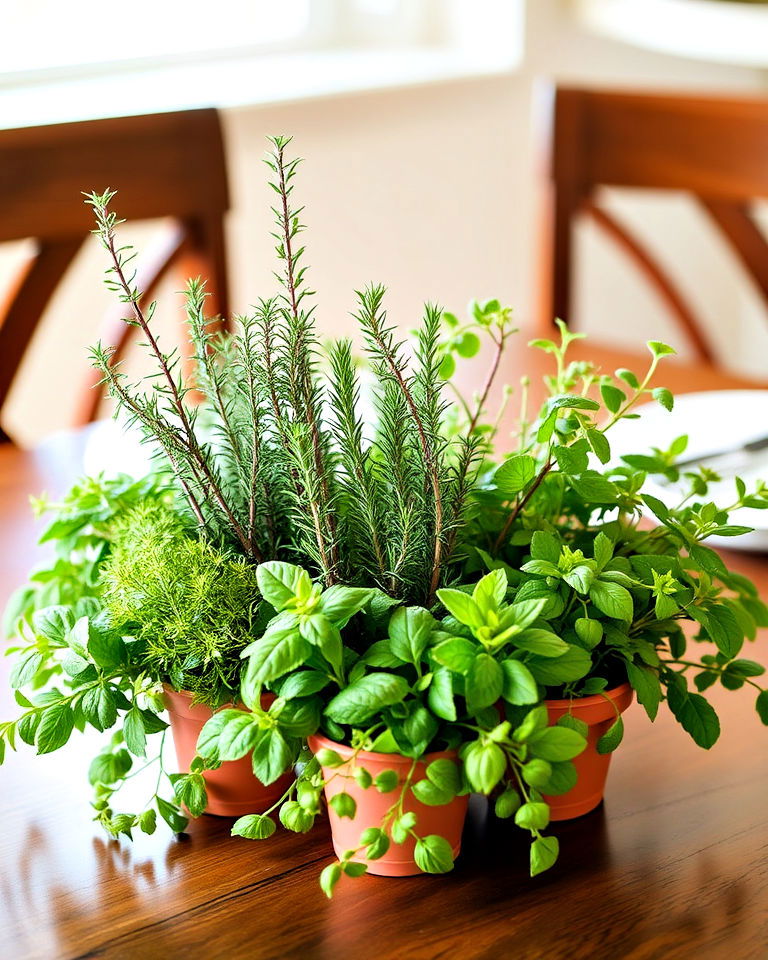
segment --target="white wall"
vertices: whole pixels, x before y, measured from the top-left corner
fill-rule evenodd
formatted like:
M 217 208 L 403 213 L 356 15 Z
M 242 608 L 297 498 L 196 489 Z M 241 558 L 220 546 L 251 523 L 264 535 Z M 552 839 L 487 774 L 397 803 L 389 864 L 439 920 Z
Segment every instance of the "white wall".
M 318 290 L 319 323 L 329 334 L 349 331 L 354 289 L 370 280 L 388 284 L 390 317 L 407 328 L 417 322 L 422 301 L 431 298 L 456 311 L 472 297 L 498 296 L 515 305 L 521 322 L 530 322 L 535 309 L 537 237 L 541 216 L 537 190 L 541 169 L 533 118 L 533 89 L 538 76 L 570 83 L 755 91 L 764 81 L 759 71 L 710 66 L 647 53 L 589 35 L 572 23 L 565 1 L 529 0 L 526 65 L 513 75 L 226 112 L 224 122 L 231 172 L 233 208 L 228 225 L 235 311 L 243 311 L 258 296 L 273 292 L 268 190 L 261 162 L 267 133 L 293 133 L 297 152 L 306 158 L 297 191 L 306 209 L 308 255 L 313 286 Z M 32 443 L 45 434 L 72 421 L 77 381 L 88 365 L 83 348 L 94 339 L 107 295 L 99 283 L 103 260 L 98 249 L 86 250 L 37 335 L 5 416 L 6 429 L 22 442 Z M 682 259 L 690 287 L 720 330 L 730 359 L 754 366 L 754 340 L 763 317 L 752 295 L 736 285 L 735 269 L 684 206 L 670 210 L 629 198 L 621 207 L 642 230 L 661 228 L 665 251 Z M 637 285 L 631 272 L 598 239 L 587 232 L 579 303 L 587 329 L 632 343 L 657 335 L 675 338 L 657 303 Z M 167 330 L 175 328 L 173 287 L 161 319 Z

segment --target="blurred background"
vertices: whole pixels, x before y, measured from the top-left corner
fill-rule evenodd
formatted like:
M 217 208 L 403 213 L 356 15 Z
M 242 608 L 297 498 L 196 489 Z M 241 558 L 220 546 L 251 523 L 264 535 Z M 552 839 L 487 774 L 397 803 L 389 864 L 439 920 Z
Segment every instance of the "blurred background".
M 135 0 L 127 7 L 88 0 L 4 0 L 0 49 L 0 197 L 12 195 L 17 172 L 3 164 L 3 144 L 28 127 L 208 107 L 219 109 L 230 195 L 225 232 L 231 310 L 243 313 L 251 302 L 274 291 L 267 171 L 260 162 L 269 133 L 293 134 L 295 151 L 305 158 L 297 190 L 306 210 L 308 256 L 322 330 L 332 335 L 349 331 L 354 289 L 371 280 L 387 284 L 390 318 L 406 327 L 415 325 L 423 300 L 435 300 L 456 313 L 472 298 L 498 297 L 515 306 L 520 324 L 534 326 L 547 306 L 542 283 L 547 217 L 548 131 L 553 85 L 762 96 L 768 83 L 768 4 L 701 0 L 229 0 L 179 3 Z M 605 202 L 656 254 L 701 318 L 721 366 L 756 378 L 765 375 L 768 342 L 765 303 L 726 243 L 686 193 L 609 189 Z M 112 298 L 101 283 L 104 253 L 90 240 L 80 249 L 44 312 L 11 386 L 0 424 L 19 446 L 29 446 L 78 420 L 78 386 L 89 374 L 86 346 L 94 341 Z M 594 223 L 584 222 L 576 230 L 577 279 L 570 320 L 603 343 L 634 347 L 652 336 L 686 347 L 664 301 Z M 35 248 L 33 238 L 0 243 L 0 301 Z M 160 286 L 158 320 L 170 338 L 178 332 L 180 278 L 171 275 Z M 129 223 L 122 234 L 141 249 L 151 246 L 157 223 Z M 40 196 L 53 210 L 83 201 L 74 188 L 69 196 Z M 40 163 L 55 162 L 56 141 L 41 140 Z M 121 188 L 121 183 L 91 183 L 84 179 L 79 189 Z M 152 174 L 152 155 L 142 165 Z

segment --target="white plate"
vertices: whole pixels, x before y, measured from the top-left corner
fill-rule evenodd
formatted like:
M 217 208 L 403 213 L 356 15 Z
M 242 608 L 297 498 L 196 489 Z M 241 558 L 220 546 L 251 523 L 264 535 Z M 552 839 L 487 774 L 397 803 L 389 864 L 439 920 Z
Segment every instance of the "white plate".
M 641 419 L 620 421 L 608 433 L 613 457 L 612 466 L 620 462 L 620 455 L 648 453 L 652 447 L 668 449 L 674 439 L 683 434 L 688 435 L 688 446 L 681 459 L 704 456 L 736 449 L 749 442 L 768 436 L 768 390 L 727 390 L 686 394 L 676 397 L 673 412 L 668 412 L 655 402 L 636 408 Z M 744 508 L 731 512 L 729 522 L 754 527 L 754 533 L 736 538 L 708 538 L 708 544 L 752 551 L 768 551 L 768 511 Z M 758 479 L 768 480 L 768 448 L 752 455 L 739 466 L 738 472 L 750 490 Z M 674 504 L 677 488 L 656 477 L 649 477 L 644 491 L 669 504 Z M 709 485 L 711 497 L 719 506 L 726 506 L 736 500 L 734 481 L 730 476 L 721 483 Z

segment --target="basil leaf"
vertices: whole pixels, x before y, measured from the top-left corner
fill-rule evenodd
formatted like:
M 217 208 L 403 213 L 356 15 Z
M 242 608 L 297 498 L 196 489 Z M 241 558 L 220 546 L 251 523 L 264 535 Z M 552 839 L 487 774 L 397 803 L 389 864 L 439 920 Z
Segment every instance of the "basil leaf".
M 396 675 L 385 673 L 371 673 L 361 678 L 340 691 L 326 706 L 325 713 L 330 719 L 339 723 L 357 725 L 367 720 L 383 707 L 402 701 L 410 689 L 406 679 Z

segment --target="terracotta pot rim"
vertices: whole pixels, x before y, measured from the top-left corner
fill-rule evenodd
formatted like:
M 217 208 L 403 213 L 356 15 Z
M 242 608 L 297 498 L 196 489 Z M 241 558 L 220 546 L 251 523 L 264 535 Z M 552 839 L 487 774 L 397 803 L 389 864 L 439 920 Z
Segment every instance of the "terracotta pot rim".
M 544 704 L 555 708 L 561 708 L 569 706 L 576 707 L 586 707 L 595 706 L 605 702 L 606 698 L 612 701 L 620 699 L 623 695 L 632 690 L 631 684 L 627 681 L 602 693 L 579 698 L 553 699 L 547 699 L 543 701 Z
M 313 753 L 322 748 L 334 750 L 346 761 L 351 759 L 354 749 L 350 746 L 333 741 L 321 734 L 317 733 L 307 737 L 307 742 Z M 357 751 L 357 758 L 368 758 L 374 761 L 387 762 L 406 761 L 410 763 L 413 759 L 402 754 L 396 753 L 386 753 L 374 751 Z M 426 753 L 417 759 L 417 763 L 429 763 L 437 759 L 458 759 L 458 750 L 444 750 Z
M 194 696 L 191 691 L 183 690 L 177 690 L 164 681 L 162 685 L 164 693 L 171 696 L 176 696 L 191 702 Z M 204 704 L 198 703 L 194 705 L 195 708 L 204 706 L 213 712 L 217 712 L 224 709 L 248 709 L 240 700 L 225 702 L 214 710 L 210 707 Z M 268 691 L 264 691 L 261 696 L 262 703 L 272 704 L 276 698 L 275 694 Z

